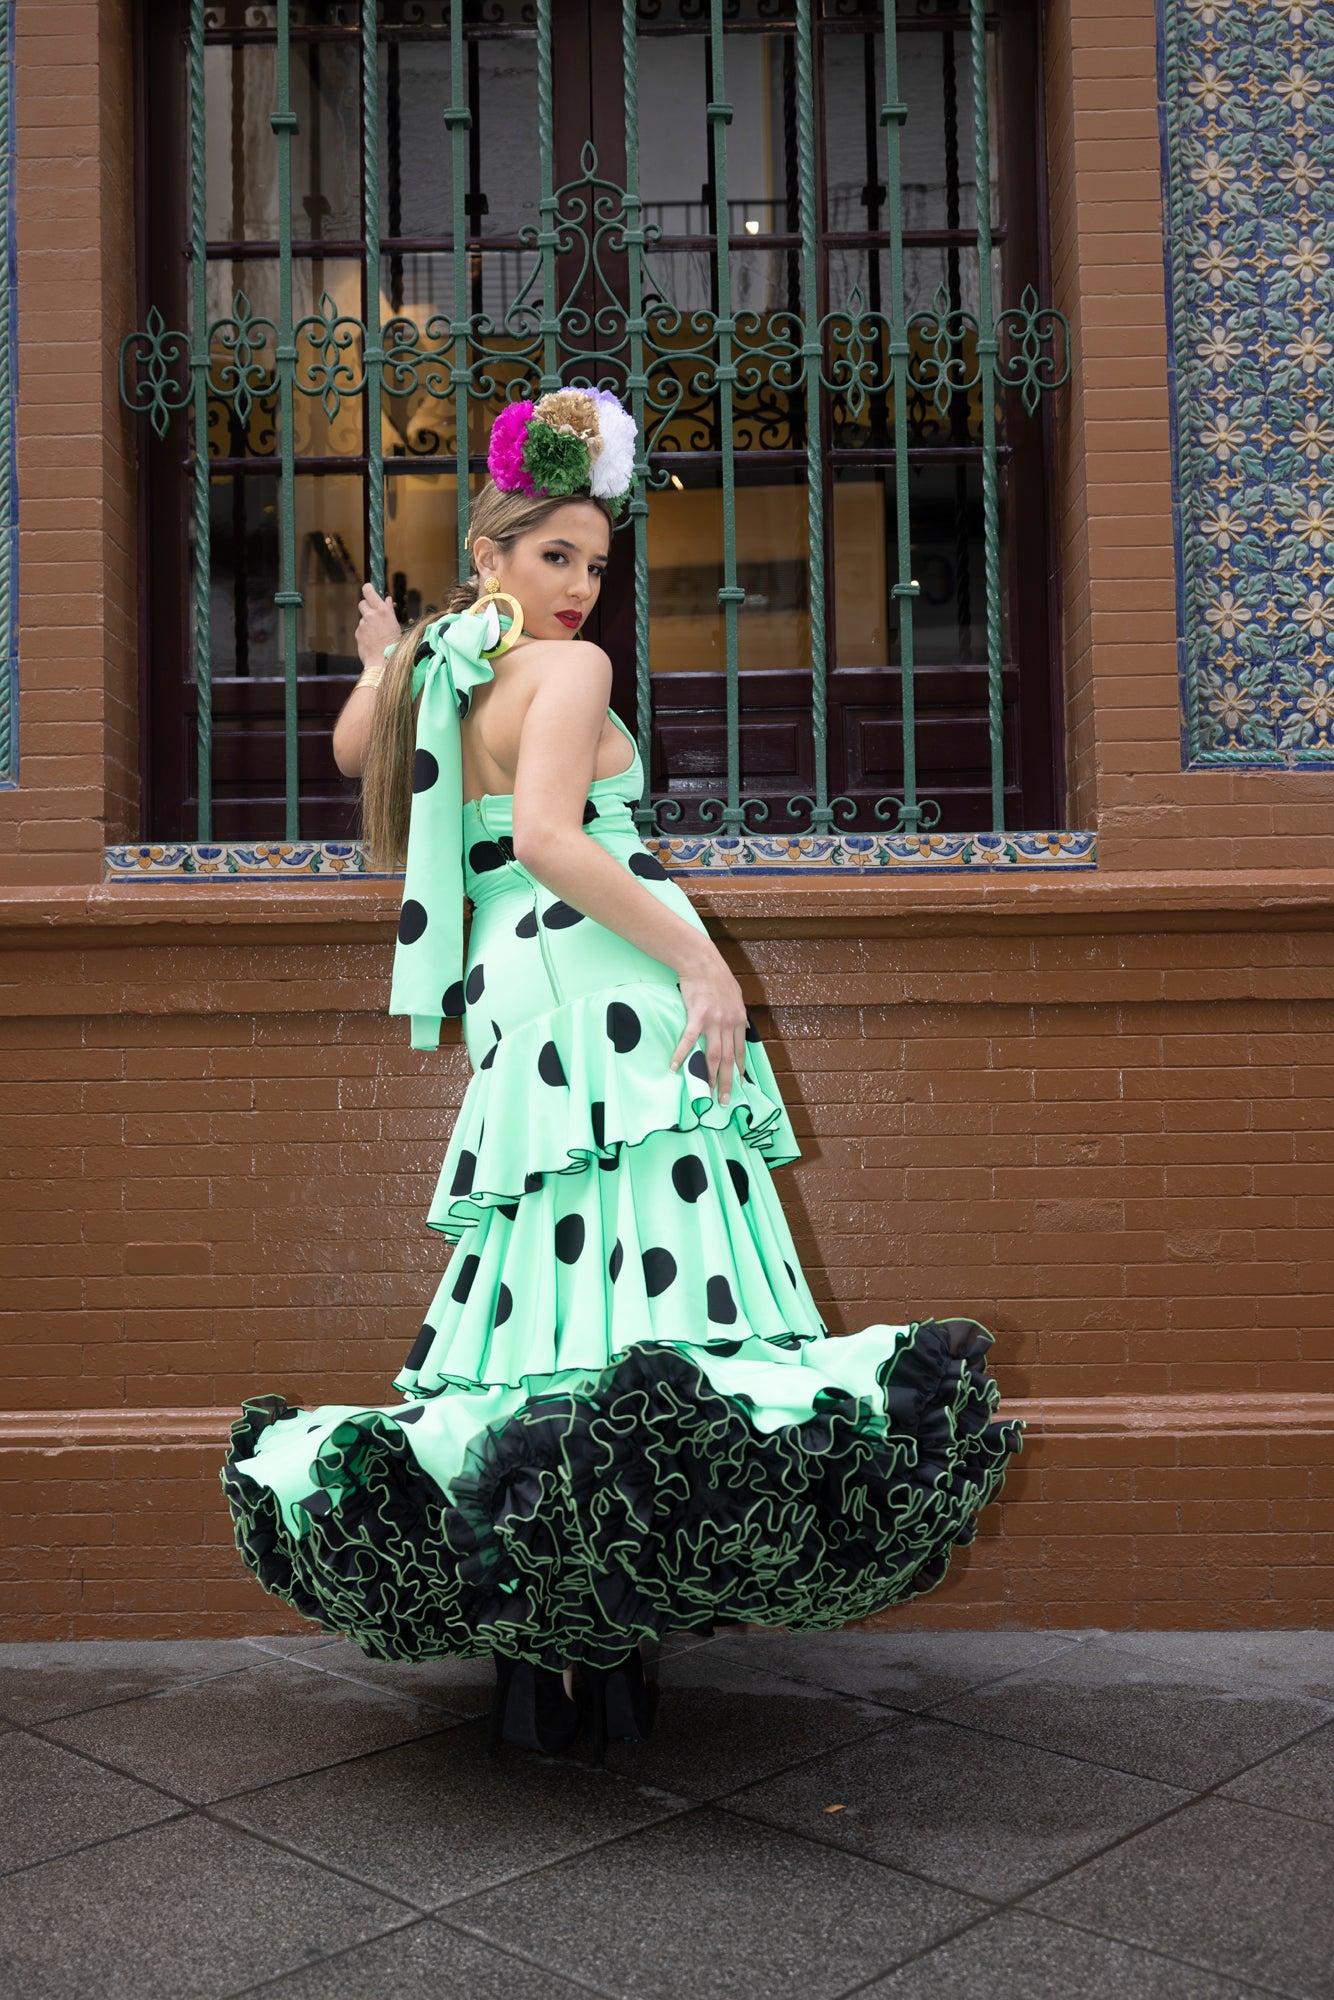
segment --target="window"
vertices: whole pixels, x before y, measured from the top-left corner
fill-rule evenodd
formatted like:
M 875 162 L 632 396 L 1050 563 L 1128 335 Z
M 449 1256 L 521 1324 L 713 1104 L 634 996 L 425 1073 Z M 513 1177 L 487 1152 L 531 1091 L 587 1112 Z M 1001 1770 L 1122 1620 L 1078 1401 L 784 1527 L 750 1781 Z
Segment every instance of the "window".
M 361 578 L 380 570 L 404 619 L 438 603 L 460 565 L 460 481 L 482 479 L 487 429 L 500 401 L 552 378 L 596 380 L 639 402 L 649 454 L 648 507 L 624 520 L 592 634 L 615 661 L 614 705 L 650 752 L 641 827 L 673 834 L 1051 827 L 1059 818 L 1044 401 L 1065 363 L 1059 316 L 1043 312 L 1036 0 L 1014 0 L 984 21 L 925 0 L 785 0 L 561 0 L 561 6 L 409 0 L 277 5 L 161 0 L 141 13 L 142 326 L 122 350 L 123 393 L 144 415 L 145 837 L 162 840 L 346 837 L 355 830 L 355 792 L 333 766 L 328 733 L 357 668 L 352 637 Z M 985 45 L 982 99 L 974 91 L 974 44 Z

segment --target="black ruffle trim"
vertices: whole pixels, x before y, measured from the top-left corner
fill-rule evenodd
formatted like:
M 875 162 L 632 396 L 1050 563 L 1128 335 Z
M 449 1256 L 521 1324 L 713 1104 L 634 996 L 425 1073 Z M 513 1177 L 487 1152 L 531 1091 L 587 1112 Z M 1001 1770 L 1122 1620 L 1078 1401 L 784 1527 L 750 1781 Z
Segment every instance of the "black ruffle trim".
M 287 1529 L 274 1494 L 237 1468 L 268 1424 L 297 1416 L 279 1397 L 247 1402 L 221 1475 L 243 1559 L 265 1588 L 326 1629 L 348 1635 L 370 1656 L 394 1661 L 498 1653 L 553 1666 L 569 1660 L 609 1666 L 642 1637 L 736 1620 L 802 1631 L 830 1630 L 931 1589 L 944 1578 L 952 1549 L 973 1540 L 976 1513 L 999 1489 L 1022 1426 L 995 1420 L 996 1391 L 984 1368 L 991 1336 L 972 1322 L 925 1322 L 882 1370 L 880 1407 L 821 1390 L 808 1420 L 767 1433 L 755 1429 L 741 1398 L 723 1396 L 676 1346 L 646 1342 L 607 1370 L 586 1394 L 535 1395 L 508 1422 L 482 1431 L 448 1493 L 415 1461 L 410 1441 L 413 1407 L 394 1418 L 372 1411 L 340 1425 L 322 1453 L 302 1535 Z

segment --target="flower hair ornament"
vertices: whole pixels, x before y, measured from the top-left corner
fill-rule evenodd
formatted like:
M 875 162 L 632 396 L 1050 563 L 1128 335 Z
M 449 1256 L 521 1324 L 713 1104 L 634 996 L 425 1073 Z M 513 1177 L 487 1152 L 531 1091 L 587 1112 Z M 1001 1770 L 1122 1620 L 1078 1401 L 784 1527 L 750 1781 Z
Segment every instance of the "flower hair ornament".
M 635 420 L 612 392 L 598 389 L 565 388 L 545 394 L 535 403 L 528 400 L 507 404 L 492 424 L 488 454 L 488 470 L 497 489 L 537 497 L 572 497 L 585 494 L 605 502 L 616 517 L 630 498 L 633 485 L 636 438 Z

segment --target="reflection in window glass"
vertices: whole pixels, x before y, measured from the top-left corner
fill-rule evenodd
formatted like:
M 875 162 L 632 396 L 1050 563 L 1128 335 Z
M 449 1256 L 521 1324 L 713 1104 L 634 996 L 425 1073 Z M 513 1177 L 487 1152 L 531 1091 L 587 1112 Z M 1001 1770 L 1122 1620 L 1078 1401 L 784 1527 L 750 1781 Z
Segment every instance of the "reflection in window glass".
M 682 483 L 653 493 L 648 520 L 651 662 L 652 673 L 723 671 L 725 664 L 724 624 L 716 593 L 723 585 L 722 496 L 713 473 L 694 470 L 683 460 L 674 476 Z M 809 664 L 809 611 L 805 481 L 800 471 L 765 473 L 762 484 L 747 478 L 736 491 L 736 578 L 748 596 L 737 617 L 740 671 L 792 669 Z
M 985 575 L 980 464 L 972 463 L 914 463 L 909 475 L 913 576 L 921 587 L 914 611 L 914 659 L 919 665 L 986 664 Z M 901 650 L 897 607 L 890 591 L 898 578 L 894 473 L 892 467 L 838 468 L 834 481 L 832 590 L 839 665 L 849 667 L 873 667 L 899 662 Z M 1008 632 L 1003 630 L 1003 648 L 1008 648 Z
M 385 549 L 388 591 L 402 624 L 442 608 L 457 576 L 457 489 L 454 475 L 417 472 L 396 472 L 386 480 Z
M 906 231 L 977 226 L 970 37 L 963 31 L 944 27 L 938 32 L 900 31 L 897 43 L 900 95 L 910 111 L 902 130 L 901 153 L 903 224 Z M 885 144 L 879 121 L 879 82 L 883 77 L 883 39 L 879 34 L 826 34 L 824 67 L 827 192 L 827 227 L 836 233 L 888 229 Z M 996 180 L 994 54 L 989 57 L 993 187 Z
M 277 241 L 279 233 L 277 140 L 269 122 L 276 99 L 276 46 L 249 44 L 236 47 L 213 45 L 205 49 L 205 116 L 210 139 L 206 161 L 206 214 L 208 239 L 221 242 Z M 291 48 L 291 100 L 299 125 L 291 142 L 293 239 L 343 241 L 360 236 L 360 151 L 346 143 L 347 134 L 359 130 L 359 68 L 357 48 L 350 43 L 300 42 Z M 215 140 L 230 132 L 230 146 Z
M 281 616 L 272 599 L 279 586 L 278 479 L 267 473 L 215 475 L 211 482 L 211 634 L 213 675 L 258 678 L 282 676 Z M 296 539 L 296 585 L 305 599 L 298 626 L 298 670 L 302 673 L 352 673 L 360 670 L 355 645 L 357 604 L 365 568 L 362 483 L 352 476 L 298 477 L 295 483 Z

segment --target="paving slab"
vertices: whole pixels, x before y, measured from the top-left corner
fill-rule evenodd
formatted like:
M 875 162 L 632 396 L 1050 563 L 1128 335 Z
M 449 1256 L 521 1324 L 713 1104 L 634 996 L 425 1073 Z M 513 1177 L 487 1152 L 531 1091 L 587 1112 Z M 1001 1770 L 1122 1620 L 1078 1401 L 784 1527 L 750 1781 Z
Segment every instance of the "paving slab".
M 972 1898 L 918 1882 L 868 1861 L 704 1807 L 448 1908 L 447 1922 L 536 1960 L 557 1973 L 639 2000 L 833 2000 L 967 1924 L 984 1906 Z
M 550 1864 L 682 1809 L 684 1802 L 568 1757 L 542 1758 L 509 1745 L 493 1760 L 484 1755 L 482 1725 L 470 1725 L 230 1800 L 217 1810 L 232 1821 L 428 1907 Z
M 1119 1653 L 1158 1659 L 1241 1679 L 1259 1680 L 1294 1691 L 1334 1700 L 1334 1630 L 1291 1630 L 1274 1632 L 1251 1631 L 1102 1633 L 1094 1643 Z
M 1024 1913 L 1000 1913 L 896 1972 L 861 1989 L 856 2000 L 989 2000 L 1251 2000 L 1261 1989 Z
M 185 1640 L 181 1641 L 98 1641 L 7 1643 L 0 1645 L 0 1712 L 17 1723 L 35 1723 L 147 1694 L 162 1688 L 251 1668 L 256 1664 L 253 1649 L 244 1641 Z
M 1334 1725 L 1330 1725 L 1247 1771 L 1221 1788 L 1221 1794 L 1334 1826 Z
M 1334 1705 L 1253 1682 L 1241 1682 L 1206 1667 L 1135 1656 L 1105 1648 L 1080 1646 L 1030 1669 L 977 1689 L 933 1711 L 939 1716 L 1195 1791 L 1226 1779 L 1334 1717 Z
M 369 1658 L 351 1641 L 335 1639 L 285 1655 L 303 1666 L 397 1693 L 464 1717 L 488 1713 L 495 1685 L 495 1671 L 490 1659 L 477 1661 L 454 1657 L 418 1662 L 382 1662 Z
M 253 2000 L 586 2000 L 599 1989 L 572 1983 L 429 1918 L 255 1990 Z
M 43 1725 L 43 1734 L 156 1785 L 187 1801 L 200 1803 L 293 1776 L 460 1723 L 440 1709 L 292 1663 L 274 1660 L 240 1673 L 164 1691 L 156 1695 Z
M 849 1739 L 900 1724 L 903 1716 L 823 1687 L 747 1668 L 713 1644 L 664 1657 L 658 1669 L 659 1707 L 652 1735 L 639 1743 L 608 1746 L 608 1767 L 677 1795 L 700 1800 L 715 1797 Z
M 1192 1794 L 1033 1747 L 929 1719 L 921 1719 L 810 1762 L 727 1798 L 726 1808 L 854 1851 L 977 1895 L 1006 1899 L 1026 1892 L 1147 1822 L 1184 1803 Z
M 1213 1971 L 1306 2000 L 1328 2000 L 1334 1991 L 1334 1830 L 1229 1799 L 1209 1798 L 1190 1806 L 1160 1827 L 1150 1828 L 1029 1898 L 1029 1908 L 1107 1936 L 1191 1962 Z
M 861 1633 L 798 1634 L 754 1632 L 721 1638 L 714 1643 L 715 1652 L 754 1669 L 768 1671 L 902 1709 L 915 1710 L 934 1705 L 966 1692 L 969 1688 L 1041 1662 L 1081 1643 L 1081 1632 Z
M 10 1731 L 0 1741 L 0 1873 L 25 1868 L 80 1847 L 175 1816 L 182 1810 L 175 1800 L 68 1751 L 21 1731 Z
M 0 1991 L 35 2000 L 219 2000 L 403 1922 L 403 1906 L 221 1825 L 190 1815 L 12 1875 L 4 1884 L 5 1922 L 0 1939 Z

